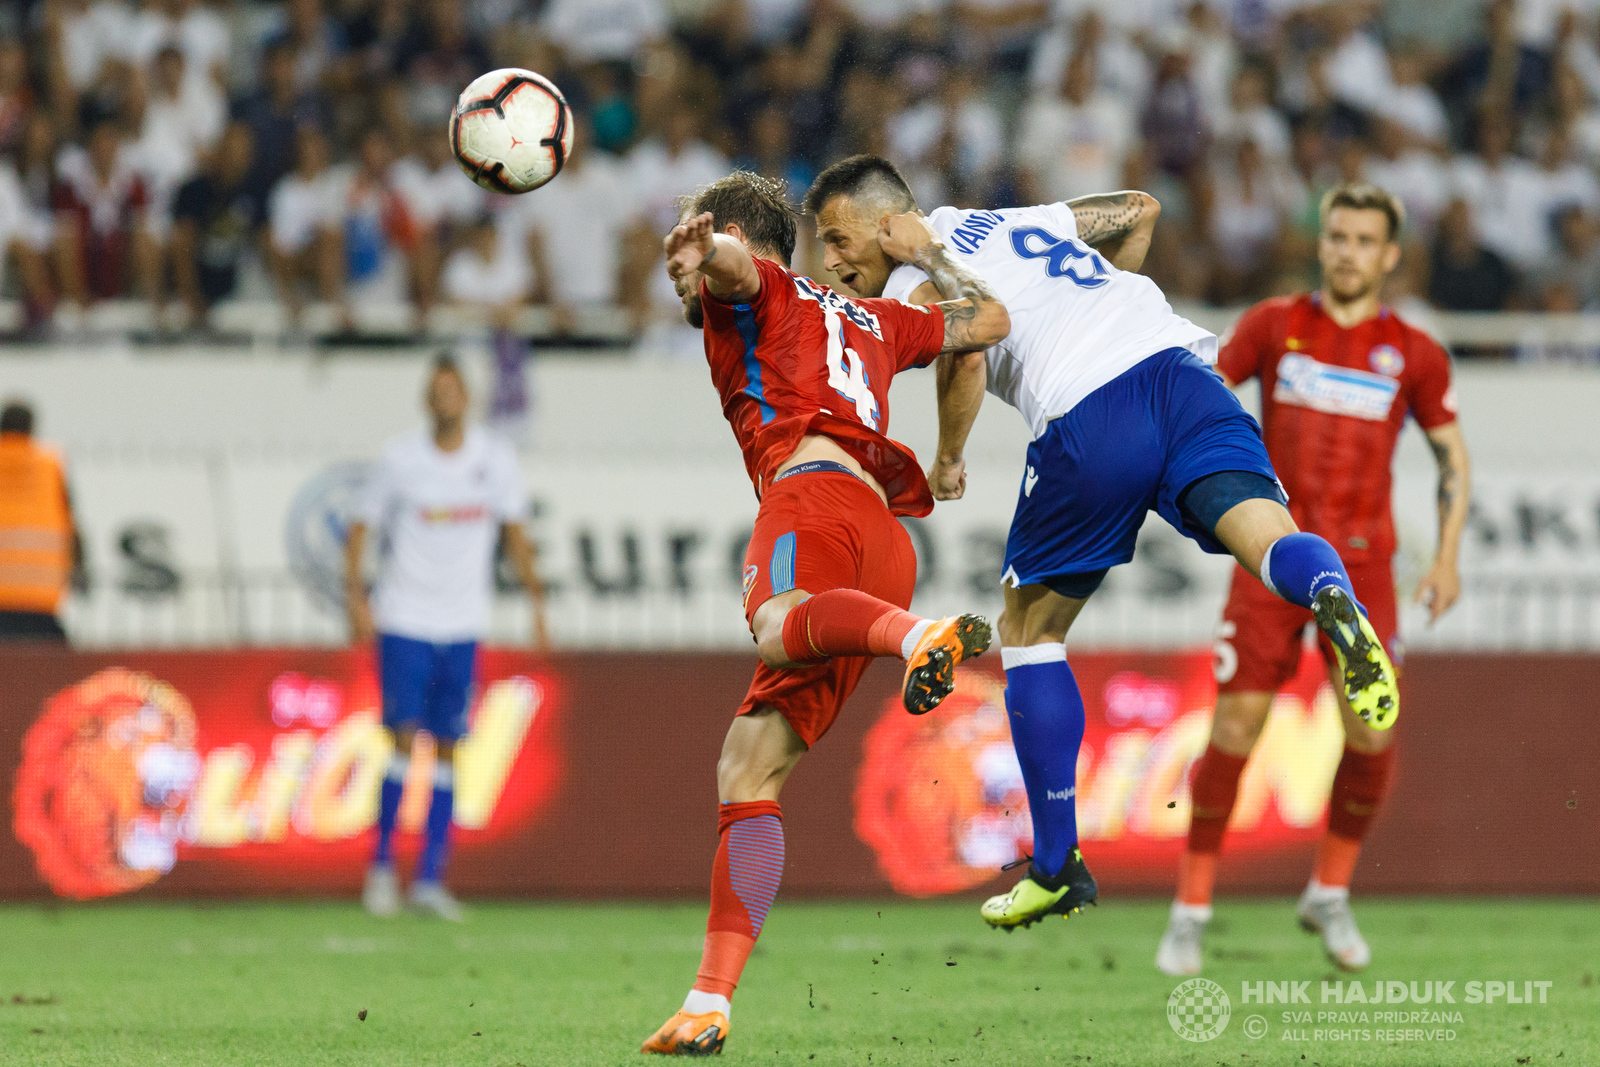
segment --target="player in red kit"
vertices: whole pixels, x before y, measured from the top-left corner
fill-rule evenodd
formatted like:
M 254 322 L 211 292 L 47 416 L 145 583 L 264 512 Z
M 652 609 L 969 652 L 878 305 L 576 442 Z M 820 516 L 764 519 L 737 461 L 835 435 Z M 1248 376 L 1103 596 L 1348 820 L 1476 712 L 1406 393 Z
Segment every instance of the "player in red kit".
M 1423 428 L 1439 465 L 1439 541 L 1435 561 L 1415 593 L 1436 620 L 1456 600 L 1460 586 L 1456 557 L 1469 506 L 1469 458 L 1457 419 L 1449 357 L 1439 345 L 1379 303 L 1381 280 L 1398 265 L 1403 214 L 1397 199 L 1373 185 L 1358 183 L 1331 189 L 1322 201 L 1319 255 L 1324 281 L 1320 292 L 1267 300 L 1247 311 L 1223 343 L 1217 367 L 1230 384 L 1260 378 L 1264 440 L 1299 528 L 1325 537 L 1337 549 L 1373 627 L 1399 667 L 1401 652 L 1391 560 L 1397 545 L 1391 511 L 1391 459 L 1408 414 Z M 1209 746 L 1193 768 L 1191 826 L 1169 925 L 1156 956 L 1157 968 L 1173 976 L 1198 974 L 1201 968 L 1201 935 L 1209 919 L 1217 860 L 1247 758 L 1262 732 L 1275 692 L 1296 673 L 1309 612 L 1286 603 L 1241 569 L 1236 569 L 1219 633 L 1216 670 L 1219 692 Z M 1317 848 L 1314 873 L 1297 909 L 1302 927 L 1321 935 L 1331 961 L 1345 970 L 1361 970 L 1371 953 L 1353 920 L 1348 891 L 1360 844 L 1391 782 L 1394 733 L 1374 729 L 1355 715 L 1341 696 L 1345 747 L 1332 784 L 1327 829 Z M 1328 640 L 1321 637 L 1323 659 L 1333 662 Z
M 982 353 L 1009 333 L 1009 316 L 980 278 L 954 260 L 920 215 L 885 217 L 880 238 L 888 255 L 925 266 L 946 302 L 923 307 L 887 299 L 851 300 L 787 269 L 796 239 L 796 213 L 779 182 L 738 171 L 699 192 L 666 242 L 667 268 L 684 300 L 685 319 L 702 329 L 709 366 L 761 503 L 744 568 L 745 612 L 762 660 L 725 740 L 718 764 L 719 834 L 702 964 L 683 1006 L 643 1045 L 644 1052 L 698 1055 L 720 1052 L 727 1035 L 732 995 L 778 889 L 785 853 L 778 793 L 801 756 L 829 729 L 872 656 L 899 656 L 907 662 L 902 698 L 911 713 L 929 712 L 951 691 L 956 664 L 988 648 L 990 623 L 975 614 L 928 621 L 908 613 L 917 571 L 914 550 L 896 516 L 929 514 L 933 495 L 912 451 L 887 437 L 889 381 L 900 371 L 942 360 L 941 374 Z

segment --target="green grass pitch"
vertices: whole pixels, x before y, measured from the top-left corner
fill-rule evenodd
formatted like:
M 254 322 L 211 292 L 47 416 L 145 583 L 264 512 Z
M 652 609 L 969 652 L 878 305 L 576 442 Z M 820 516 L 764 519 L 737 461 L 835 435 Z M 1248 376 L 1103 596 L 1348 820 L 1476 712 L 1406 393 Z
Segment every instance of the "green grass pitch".
M 1222 1065 L 1600 1065 L 1600 927 L 1595 901 L 1362 900 L 1356 907 L 1377 961 L 1364 980 L 1453 981 L 1460 1021 L 1404 1027 L 1454 1031 L 1454 1040 L 1394 1039 L 1392 1023 L 1284 1021 L 1283 1011 L 1341 1010 L 1318 1002 L 1322 980 L 1336 978 L 1314 940 L 1296 929 L 1289 901 L 1222 901 L 1207 946 L 1207 972 L 1233 999 L 1229 1027 L 1206 1044 L 1181 1041 L 1167 1021 L 1166 999 L 1178 983 L 1155 972 L 1150 961 L 1165 918 L 1165 902 L 1112 900 L 1082 916 L 1007 935 L 983 928 L 972 904 L 780 902 L 747 969 L 723 1062 L 821 1067 L 834 1064 Z M 3 906 L 0 918 L 0 1065 L 111 1065 L 638 1065 L 637 1046 L 680 1002 L 697 966 L 703 905 L 480 904 L 460 927 L 412 918 L 372 920 L 351 904 Z M 1552 982 L 1546 1004 L 1464 1004 L 1467 981 Z M 1241 982 L 1310 980 L 1311 1005 L 1240 1004 Z M 1244 1033 L 1249 1015 L 1261 1015 L 1268 1032 L 1256 1039 Z M 1356 1030 L 1356 1037 L 1316 1036 L 1319 1029 Z M 1401 1010 L 1387 1005 L 1355 1005 L 1346 1011 Z

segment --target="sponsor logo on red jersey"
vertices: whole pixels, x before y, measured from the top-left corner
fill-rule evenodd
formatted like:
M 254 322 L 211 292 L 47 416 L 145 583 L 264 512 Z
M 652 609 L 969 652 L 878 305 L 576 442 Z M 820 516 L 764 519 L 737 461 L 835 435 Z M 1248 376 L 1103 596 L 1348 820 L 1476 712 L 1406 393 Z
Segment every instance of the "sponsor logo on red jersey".
M 1396 379 L 1375 373 L 1325 364 L 1303 353 L 1291 352 L 1283 355 L 1278 365 L 1278 376 L 1272 399 L 1278 402 L 1372 421 L 1386 421 L 1401 384 Z

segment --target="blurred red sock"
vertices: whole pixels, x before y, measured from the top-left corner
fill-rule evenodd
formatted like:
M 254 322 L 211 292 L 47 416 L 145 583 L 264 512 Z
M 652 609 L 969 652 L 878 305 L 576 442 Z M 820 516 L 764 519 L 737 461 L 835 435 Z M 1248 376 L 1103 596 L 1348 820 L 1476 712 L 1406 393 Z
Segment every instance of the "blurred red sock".
M 1362 753 L 1346 746 L 1335 775 L 1331 791 L 1327 831 L 1318 846 L 1314 878 L 1322 885 L 1348 887 L 1359 855 L 1361 844 L 1387 792 L 1392 777 L 1395 754 L 1393 746 L 1375 754 Z
M 1239 780 L 1248 758 L 1225 753 L 1209 744 L 1206 750 L 1194 766 L 1191 777 L 1192 812 L 1187 850 L 1180 865 L 1178 899 L 1185 904 L 1205 905 L 1211 902 L 1215 877 L 1217 858 L 1237 796 Z

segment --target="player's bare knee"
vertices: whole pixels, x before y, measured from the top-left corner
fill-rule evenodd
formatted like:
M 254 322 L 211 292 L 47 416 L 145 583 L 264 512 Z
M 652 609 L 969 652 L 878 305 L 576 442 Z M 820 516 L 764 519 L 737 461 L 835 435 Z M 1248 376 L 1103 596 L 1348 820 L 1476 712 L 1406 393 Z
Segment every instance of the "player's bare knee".
M 1225 695 L 1219 699 L 1213 717 L 1210 743 L 1221 751 L 1233 755 L 1247 755 L 1254 747 L 1263 731 L 1270 710 L 1271 694 L 1249 694 Z

